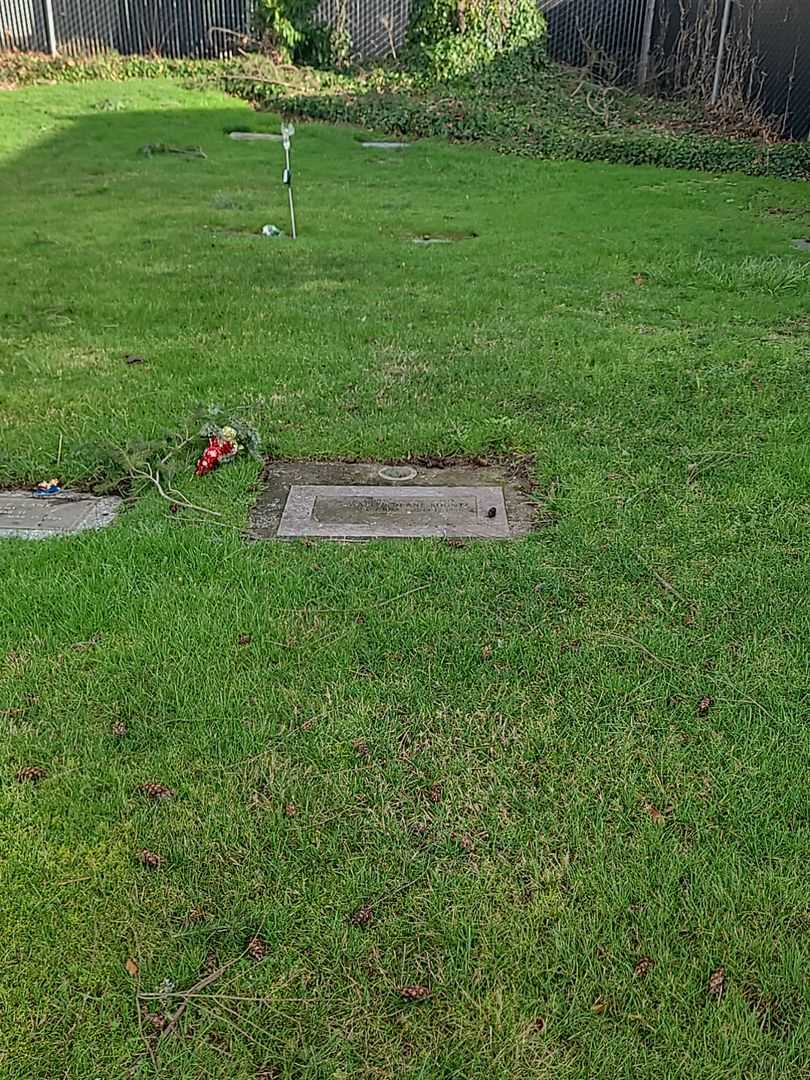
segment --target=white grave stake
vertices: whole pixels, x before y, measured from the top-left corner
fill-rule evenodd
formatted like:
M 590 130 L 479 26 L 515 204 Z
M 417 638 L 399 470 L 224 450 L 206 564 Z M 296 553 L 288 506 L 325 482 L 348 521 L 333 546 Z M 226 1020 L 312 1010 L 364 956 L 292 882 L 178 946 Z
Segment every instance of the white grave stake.
M 289 204 L 291 235 L 292 240 L 297 239 L 293 195 L 291 161 L 291 139 L 295 132 L 294 126 L 290 124 L 283 124 L 281 129 L 285 158 L 285 166 L 282 179 L 283 183 L 287 188 Z

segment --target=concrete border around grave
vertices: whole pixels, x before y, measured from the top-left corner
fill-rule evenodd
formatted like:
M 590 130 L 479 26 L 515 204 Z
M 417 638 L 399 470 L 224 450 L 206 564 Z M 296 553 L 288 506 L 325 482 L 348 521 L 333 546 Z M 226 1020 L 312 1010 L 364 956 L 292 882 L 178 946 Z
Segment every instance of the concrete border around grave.
M 314 529 L 305 535 L 289 536 L 279 532 L 292 487 L 305 488 L 312 486 L 358 488 L 451 488 L 498 488 L 502 493 L 507 522 L 507 529 L 484 528 L 478 536 L 466 535 L 466 539 L 496 540 L 505 541 L 521 538 L 553 522 L 553 518 L 543 512 L 533 498 L 529 459 L 488 461 L 478 458 L 471 461 L 460 459 L 414 459 L 368 462 L 269 460 L 261 474 L 258 496 L 250 514 L 247 538 L 253 540 L 272 540 L 319 539 L 319 529 Z M 396 476 L 387 481 L 379 472 L 386 467 L 402 466 L 417 470 L 411 481 Z M 321 539 L 333 542 L 366 542 L 370 537 L 354 535 L 321 535 Z M 373 538 L 382 540 L 413 538 L 419 534 L 392 533 Z M 455 533 L 451 530 L 446 535 L 449 539 Z

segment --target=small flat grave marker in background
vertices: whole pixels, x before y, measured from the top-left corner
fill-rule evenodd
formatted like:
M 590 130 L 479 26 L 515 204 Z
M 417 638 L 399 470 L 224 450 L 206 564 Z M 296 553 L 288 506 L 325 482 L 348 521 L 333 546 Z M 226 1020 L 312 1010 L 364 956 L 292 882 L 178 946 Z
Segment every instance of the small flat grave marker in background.
M 231 139 L 239 141 L 265 141 L 282 142 L 282 134 L 258 132 L 247 132 L 233 131 L 228 134 Z
M 462 538 L 498 540 L 514 539 L 531 531 L 535 514 L 525 483 L 501 466 L 471 466 L 454 464 L 444 467 L 385 466 L 378 463 L 273 462 L 267 467 L 265 490 L 260 494 L 251 515 L 251 539 L 276 539 L 315 538 L 340 541 L 362 541 L 374 539 Z
M 55 496 L 36 498 L 26 491 L 0 491 L 0 537 L 30 539 L 44 539 L 77 533 L 89 529 L 98 529 L 110 524 L 115 517 L 122 500 L 114 495 L 102 497 L 67 491 Z
M 360 143 L 363 148 L 385 150 L 397 150 L 404 149 L 411 145 L 407 142 L 391 141 L 364 141 Z

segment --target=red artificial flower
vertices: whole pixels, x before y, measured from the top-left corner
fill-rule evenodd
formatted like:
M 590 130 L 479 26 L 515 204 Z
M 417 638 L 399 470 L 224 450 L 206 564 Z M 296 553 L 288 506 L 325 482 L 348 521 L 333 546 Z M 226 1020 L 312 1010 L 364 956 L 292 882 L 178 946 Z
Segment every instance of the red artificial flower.
M 235 445 L 229 441 L 215 436 L 210 436 L 207 447 L 198 461 L 195 470 L 196 476 L 203 476 L 214 469 L 224 461 L 229 459 L 235 455 L 236 451 Z

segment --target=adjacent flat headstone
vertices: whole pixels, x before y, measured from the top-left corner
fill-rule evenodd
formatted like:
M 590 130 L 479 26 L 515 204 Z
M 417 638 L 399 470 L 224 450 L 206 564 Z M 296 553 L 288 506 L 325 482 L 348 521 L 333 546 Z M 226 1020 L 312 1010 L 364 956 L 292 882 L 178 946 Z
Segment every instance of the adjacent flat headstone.
M 278 531 L 278 537 L 319 537 L 333 539 L 415 538 L 424 537 L 473 537 L 504 539 L 510 535 L 502 491 L 499 487 L 472 486 L 422 487 L 355 485 L 292 485 Z
M 454 243 L 477 238 L 479 234 L 472 232 L 468 233 L 460 232 L 450 232 L 452 233 L 437 234 L 425 233 L 412 237 L 412 242 L 419 245 L 447 244 Z
M 387 150 L 397 150 L 407 148 L 410 144 L 405 142 L 391 141 L 363 141 L 360 145 L 364 148 Z
M 5 537 L 28 539 L 43 539 L 77 533 L 89 529 L 98 529 L 110 524 L 114 519 L 121 502 L 120 498 L 113 496 L 98 497 L 64 490 L 60 495 L 43 498 L 36 498 L 26 491 L 0 491 L 0 538 Z
M 810 238 L 798 238 L 791 241 L 794 248 L 803 251 L 810 251 Z
M 282 134 L 258 132 L 246 132 L 234 131 L 229 133 L 229 137 L 234 140 L 241 141 L 265 141 L 282 142 Z

